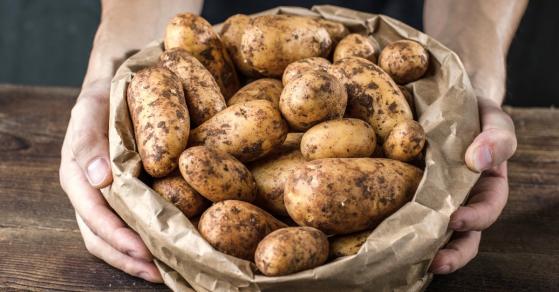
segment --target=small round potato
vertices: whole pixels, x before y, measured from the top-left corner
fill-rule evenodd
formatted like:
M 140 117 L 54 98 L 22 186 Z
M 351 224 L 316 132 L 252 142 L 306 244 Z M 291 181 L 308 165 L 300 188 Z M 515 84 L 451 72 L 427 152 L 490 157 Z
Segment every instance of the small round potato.
M 360 57 L 368 60 L 374 63 L 378 62 L 377 61 L 378 50 L 376 47 L 374 42 L 369 39 L 370 37 L 355 33 L 352 33 L 343 38 L 336 47 L 333 56 L 333 61 L 335 62 L 341 59 L 348 57 Z
M 228 105 L 230 106 L 234 104 L 241 103 L 254 100 L 268 100 L 273 104 L 275 108 L 279 110 L 279 100 L 283 87 L 282 82 L 276 79 L 268 78 L 263 78 L 254 81 L 248 84 L 243 87 L 232 97 L 228 101 Z
M 429 53 L 422 45 L 414 41 L 408 40 L 400 40 L 387 45 L 381 52 L 379 59 L 379 66 L 392 77 L 395 82 L 399 84 L 404 84 L 418 80 L 424 75 L 428 68 L 429 64 Z
M 413 120 L 409 120 L 398 123 L 391 131 L 383 145 L 383 149 L 386 156 L 388 158 L 406 162 L 416 158 L 422 151 L 425 144 L 426 136 L 422 126 L 417 122 Z
M 192 218 L 201 214 L 211 203 L 195 191 L 183 178 L 179 173 L 174 173 L 164 178 L 155 179 L 151 187 L 165 199 L 176 206 L 188 218 Z
M 259 73 L 248 65 L 245 58 L 241 55 L 241 42 L 243 34 L 250 23 L 250 17 L 242 14 L 237 14 L 228 18 L 223 25 L 220 34 L 222 41 L 238 70 L 245 76 L 259 76 Z
M 332 41 L 332 46 L 335 46 L 342 39 L 349 34 L 349 31 L 347 27 L 343 24 L 338 22 L 325 19 L 320 18 L 322 19 L 318 19 L 319 24 L 325 28 L 328 32 Z
M 303 135 L 301 143 L 301 154 L 308 160 L 312 160 L 324 158 L 339 158 L 362 157 L 368 157 L 372 155 L 376 146 L 376 136 L 374 130 L 370 124 L 358 119 L 347 119 L 332 120 L 320 123 L 314 126 Z
M 288 65 L 283 73 L 282 82 L 284 86 L 290 82 L 300 77 L 303 73 L 316 70 L 327 71 L 327 70 L 331 64 L 327 59 L 320 57 L 311 57 L 296 61 Z
M 249 203 L 243 201 L 227 200 L 215 204 L 204 212 L 201 217 L 198 226 L 199 232 L 208 242 L 212 246 L 223 253 L 247 260 L 252 261 L 258 244 L 266 235 L 277 229 L 286 227 L 288 226 L 265 211 Z
M 280 97 L 280 108 L 281 112 L 291 127 L 296 130 L 306 130 L 318 123 L 328 120 L 342 118 L 344 114 L 347 103 L 347 94 L 343 85 L 333 76 L 325 72 L 317 71 L 311 71 L 303 74 L 298 78 L 292 81 L 285 86 Z
M 256 189 L 256 185 L 253 177 L 249 170 L 240 162 L 232 156 L 226 153 L 217 151 L 204 146 L 196 146 L 187 149 L 181 155 L 179 159 L 179 165 L 180 171 L 186 182 L 203 196 L 212 202 L 216 202 L 233 199 L 251 202 L 255 199 Z
M 269 234 L 259 243 L 255 253 L 255 262 L 258 269 L 266 276 L 279 276 L 286 275 L 313 268 L 321 265 L 328 259 L 329 247 L 328 239 L 324 233 L 317 229 L 310 227 L 288 227 L 279 229 Z
M 344 256 L 348 256 L 352 255 L 357 254 L 363 244 L 365 243 L 372 232 L 372 230 L 367 230 L 361 232 L 345 235 L 339 236 L 335 236 L 330 238 L 330 258 L 335 258 Z

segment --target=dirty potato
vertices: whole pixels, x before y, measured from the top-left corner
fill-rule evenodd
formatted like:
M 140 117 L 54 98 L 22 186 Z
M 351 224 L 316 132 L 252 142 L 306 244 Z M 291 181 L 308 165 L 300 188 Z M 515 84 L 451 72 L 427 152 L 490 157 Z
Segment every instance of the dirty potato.
M 279 80 L 270 78 L 262 78 L 249 83 L 243 87 L 232 97 L 228 101 L 228 105 L 230 106 L 234 104 L 241 103 L 254 100 L 268 100 L 273 104 L 275 108 L 279 110 L 279 100 L 283 87 L 282 83 Z
M 392 77 L 395 82 L 399 84 L 404 84 L 418 80 L 424 75 L 428 68 L 429 64 L 429 53 L 422 45 L 414 41 L 408 40 L 400 40 L 389 44 L 382 50 L 379 59 L 379 66 Z
M 237 104 L 230 106 L 196 128 L 191 132 L 190 139 L 192 145 L 199 145 L 204 144 L 209 147 L 231 154 L 242 162 L 252 161 L 264 156 L 278 146 L 282 144 L 286 137 L 288 130 L 287 123 L 283 120 L 279 111 L 275 109 L 272 103 L 266 100 L 255 100 Z
M 151 187 L 165 199 L 176 206 L 187 218 L 193 218 L 201 214 L 211 203 L 195 191 L 183 178 L 180 173 L 176 172 L 167 177 L 155 179 Z
M 310 227 L 288 227 L 279 229 L 267 235 L 258 245 L 255 254 L 255 262 L 258 269 L 266 276 L 279 276 L 286 275 L 313 268 L 321 265 L 328 259 L 329 247 L 328 239 L 324 233 L 317 229 Z
M 352 255 L 357 254 L 361 247 L 367 240 L 369 236 L 372 232 L 372 230 L 367 230 L 360 232 L 346 235 L 336 236 L 330 238 L 330 258 L 335 258 L 344 256 L 348 256 Z
M 287 227 L 284 223 L 278 220 L 265 211 L 249 203 L 243 201 L 227 200 L 215 204 L 204 212 L 201 217 L 198 226 L 199 232 L 208 242 L 212 246 L 223 253 L 247 260 L 252 261 L 258 244 L 264 237 L 273 231 L 280 228 Z
M 291 218 L 300 225 L 314 227 L 328 234 L 346 234 L 374 228 L 385 218 L 396 211 L 412 198 L 422 176 L 422 171 L 414 166 L 398 161 L 387 159 L 365 158 L 334 158 L 316 160 L 306 163 L 303 167 L 297 168 L 285 184 L 284 195 L 285 206 Z
M 341 83 L 333 76 L 325 72 L 317 71 L 311 71 L 303 74 L 298 78 L 292 81 L 285 86 L 280 97 L 280 108 L 281 112 L 289 124 L 293 129 L 303 131 L 320 122 L 343 117 L 346 107 L 348 97 L 345 89 Z
M 177 167 L 177 159 L 187 145 L 190 128 L 190 121 L 189 114 L 185 100 L 181 83 L 178 77 L 170 71 L 164 68 L 154 68 L 142 69 L 134 75 L 127 89 L 127 101 L 134 128 L 136 143 L 145 171 L 153 177 L 163 177 L 171 173 Z
M 224 152 L 217 151 L 204 146 L 197 146 L 186 149 L 181 155 L 179 159 L 179 167 L 182 175 L 188 184 L 204 197 L 213 202 L 217 202 L 227 200 L 238 200 L 251 202 L 255 199 L 256 191 L 256 187 L 254 179 L 249 170 L 240 162 L 232 156 Z
M 343 24 L 338 22 L 325 19 L 318 19 L 319 24 L 325 28 L 328 32 L 332 41 L 332 46 L 335 46 L 342 39 L 349 34 L 349 31 L 347 27 Z
M 370 39 L 371 37 L 355 33 L 352 33 L 343 38 L 338 44 L 335 49 L 333 56 L 333 61 L 335 62 L 344 58 L 349 57 L 360 57 L 368 60 L 376 64 L 377 60 L 378 50 L 374 42 Z
M 259 73 L 249 66 L 248 65 L 245 58 L 241 55 L 241 42 L 243 34 L 250 23 L 250 17 L 242 14 L 237 14 L 228 18 L 224 23 L 221 29 L 220 35 L 223 42 L 237 69 L 246 76 L 259 76 Z
M 300 77 L 303 73 L 316 70 L 323 71 L 327 71 L 327 70 L 331 64 L 329 60 L 321 57 L 311 57 L 300 60 L 296 61 L 288 65 L 284 71 L 282 78 L 282 82 L 284 86 L 290 82 Z
M 422 126 L 417 122 L 413 120 L 409 120 L 398 123 L 392 130 L 383 145 L 383 149 L 386 156 L 388 158 L 406 162 L 416 158 L 422 151 L 425 144 L 426 136 Z

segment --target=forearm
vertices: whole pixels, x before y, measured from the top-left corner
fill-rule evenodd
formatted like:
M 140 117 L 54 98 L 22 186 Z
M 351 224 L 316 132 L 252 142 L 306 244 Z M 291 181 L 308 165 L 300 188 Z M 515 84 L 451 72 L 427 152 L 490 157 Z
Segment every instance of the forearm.
M 458 54 L 463 62 L 478 96 L 492 100 L 498 104 L 502 103 L 505 92 L 506 68 L 506 57 L 510 44 L 527 5 L 528 0 L 482 0 L 460 1 L 436 0 L 425 0 L 424 25 L 426 32 L 440 41 Z

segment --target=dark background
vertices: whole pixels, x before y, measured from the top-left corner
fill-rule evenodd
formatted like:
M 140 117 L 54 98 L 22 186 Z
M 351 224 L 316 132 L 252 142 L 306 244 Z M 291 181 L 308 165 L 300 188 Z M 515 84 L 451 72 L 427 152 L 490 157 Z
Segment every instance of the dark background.
M 100 1 L 90 0 L 0 0 L 0 83 L 66 86 L 80 86 L 86 68 L 88 55 L 93 37 L 100 18 Z M 559 10 L 559 1 L 547 0 L 531 0 L 511 48 L 508 59 L 507 104 L 519 106 L 544 106 L 557 105 L 559 101 L 555 88 L 559 83 L 559 56 L 559 18 L 556 14 Z M 296 0 L 287 1 L 225 0 L 206 0 L 203 12 L 203 16 L 213 23 L 221 22 L 229 15 L 237 13 L 252 13 L 280 5 L 292 5 L 310 7 L 314 4 L 330 4 L 348 7 L 359 10 L 385 14 L 400 19 L 421 30 L 422 16 L 422 1 L 391 0 L 361 1 L 318 1 Z

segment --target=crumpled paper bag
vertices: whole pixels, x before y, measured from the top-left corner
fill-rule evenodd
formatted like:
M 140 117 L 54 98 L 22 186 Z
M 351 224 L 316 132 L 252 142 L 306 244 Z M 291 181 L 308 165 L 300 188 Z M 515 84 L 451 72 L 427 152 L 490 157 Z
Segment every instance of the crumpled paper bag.
M 317 268 L 282 277 L 267 277 L 257 273 L 252 263 L 223 254 L 212 248 L 200 235 L 196 229 L 178 209 L 163 199 L 139 178 L 142 166 L 137 150 L 126 100 L 126 86 L 136 71 L 156 63 L 162 50 L 161 42 L 154 42 L 124 62 L 113 79 L 110 98 L 110 154 L 114 178 L 112 186 L 104 190 L 105 197 L 113 209 L 140 235 L 153 255 L 167 285 L 175 291 L 195 290 L 200 291 L 417 291 L 424 290 L 433 276 L 426 271 L 437 250 L 446 243 L 450 235 L 447 227 L 451 213 L 463 203 L 479 175 L 469 170 L 464 163 L 464 151 L 480 131 L 477 102 L 466 72 L 457 55 L 432 38 L 392 18 L 327 5 L 314 6 L 311 10 L 293 7 L 278 7 L 258 14 L 287 14 L 316 16 L 345 23 L 351 31 L 372 35 L 383 48 L 387 43 L 400 39 L 411 39 L 422 43 L 431 53 L 431 65 L 424 78 L 407 86 L 413 91 L 419 121 L 426 131 L 428 143 L 425 160 L 426 167 L 423 178 L 412 201 L 407 204 L 377 227 L 356 255 L 340 258 Z

